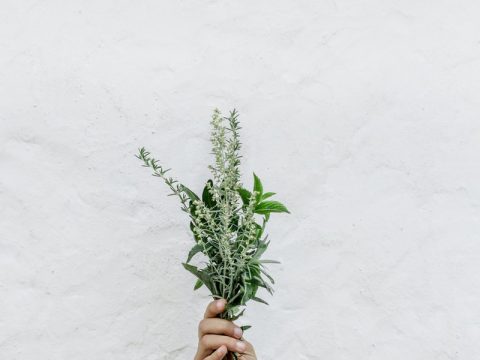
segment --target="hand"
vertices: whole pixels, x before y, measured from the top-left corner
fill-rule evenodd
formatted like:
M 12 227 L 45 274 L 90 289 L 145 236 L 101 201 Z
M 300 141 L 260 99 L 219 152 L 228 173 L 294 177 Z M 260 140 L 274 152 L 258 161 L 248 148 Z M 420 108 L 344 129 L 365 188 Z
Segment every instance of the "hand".
M 230 321 L 215 317 L 225 309 L 226 303 L 225 299 L 219 299 L 208 304 L 203 320 L 200 320 L 198 334 L 199 340 L 198 349 L 196 354 L 194 360 L 219 360 L 224 359 L 228 351 L 237 352 L 239 360 L 257 360 L 253 346 L 249 342 L 242 338 L 242 329 Z

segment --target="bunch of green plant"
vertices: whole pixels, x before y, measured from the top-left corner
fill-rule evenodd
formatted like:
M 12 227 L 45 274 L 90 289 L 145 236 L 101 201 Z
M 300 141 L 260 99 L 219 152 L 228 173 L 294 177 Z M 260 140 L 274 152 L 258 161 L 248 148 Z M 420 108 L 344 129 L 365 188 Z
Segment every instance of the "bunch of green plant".
M 290 213 L 282 203 L 270 199 L 276 193 L 264 191 L 262 183 L 258 176 L 253 174 L 253 191 L 244 189 L 240 181 L 240 149 L 238 111 L 232 110 L 228 117 L 223 117 L 218 109 L 215 109 L 211 120 L 211 134 L 212 152 L 215 158 L 214 164 L 209 166 L 213 177 L 206 182 L 201 197 L 166 173 L 171 169 L 164 169 L 143 146 L 136 157 L 143 161 L 143 166 L 151 168 L 154 176 L 160 177 L 172 191 L 171 195 L 179 197 L 182 210 L 188 214 L 195 243 L 183 264 L 184 268 L 196 276 L 194 291 L 203 285 L 207 287 L 213 298 L 223 298 L 227 300 L 227 307 L 220 317 L 229 320 L 236 320 L 244 313 L 246 303 L 250 300 L 268 304 L 256 295 L 260 287 L 273 294 L 272 285 L 275 281 L 268 273 L 265 264 L 279 261 L 261 259 L 270 242 L 265 234 L 265 228 L 271 213 Z M 189 263 L 193 257 L 202 252 L 208 260 L 202 269 Z M 243 326 L 244 330 L 250 326 Z

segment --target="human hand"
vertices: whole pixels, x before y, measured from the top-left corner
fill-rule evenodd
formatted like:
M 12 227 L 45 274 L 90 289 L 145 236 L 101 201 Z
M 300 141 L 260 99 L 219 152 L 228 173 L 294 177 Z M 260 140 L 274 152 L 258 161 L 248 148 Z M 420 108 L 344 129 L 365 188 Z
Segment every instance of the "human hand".
M 253 346 L 249 342 L 242 338 L 242 329 L 230 321 L 215 317 L 225 309 L 226 303 L 225 299 L 219 299 L 208 304 L 203 320 L 200 321 L 198 331 L 199 342 L 197 351 L 194 360 L 219 360 L 224 359 L 228 351 L 238 353 L 238 360 L 257 360 Z

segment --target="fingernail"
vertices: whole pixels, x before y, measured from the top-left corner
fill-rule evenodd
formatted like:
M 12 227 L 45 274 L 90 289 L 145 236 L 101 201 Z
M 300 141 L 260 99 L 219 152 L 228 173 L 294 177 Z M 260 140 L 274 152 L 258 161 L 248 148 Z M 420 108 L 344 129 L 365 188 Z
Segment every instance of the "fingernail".
M 234 336 L 238 338 L 241 338 L 243 332 L 241 328 L 237 327 L 235 327 L 234 330 Z
M 220 355 L 223 355 L 227 353 L 227 351 L 226 347 L 224 347 L 222 346 L 219 350 Z
M 246 348 L 246 344 L 244 342 L 238 341 L 237 340 L 236 346 L 237 350 L 241 352 L 245 350 Z

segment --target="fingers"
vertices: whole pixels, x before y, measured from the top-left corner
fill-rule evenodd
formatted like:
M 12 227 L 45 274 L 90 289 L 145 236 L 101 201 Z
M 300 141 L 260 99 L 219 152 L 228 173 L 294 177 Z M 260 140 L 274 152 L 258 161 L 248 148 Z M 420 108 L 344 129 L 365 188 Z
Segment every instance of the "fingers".
M 240 341 L 243 330 L 230 321 L 223 319 L 217 318 L 217 315 L 223 312 L 226 307 L 226 299 L 219 299 L 209 303 L 204 314 L 204 318 L 199 325 L 199 344 L 197 354 L 195 359 L 202 359 L 206 360 L 223 359 L 227 351 L 240 353 L 244 353 L 250 349 L 251 345 L 245 341 Z
M 226 346 L 222 345 L 222 346 L 209 356 L 208 356 L 203 360 L 219 360 L 223 359 L 227 352 L 228 351 Z
M 225 299 L 221 299 L 213 301 L 212 302 L 208 304 L 207 308 L 204 315 L 204 318 L 214 318 L 219 314 L 225 309 L 226 301 Z
M 225 335 L 239 339 L 241 338 L 243 333 L 242 329 L 230 321 L 222 319 L 216 318 L 206 318 L 201 320 L 199 324 L 199 338 L 207 334 Z
M 225 345 L 229 351 L 242 353 L 247 349 L 247 344 L 243 341 L 241 341 L 231 337 L 220 335 L 207 334 L 203 336 L 200 340 L 200 348 L 205 351 L 217 349 L 223 345 Z

